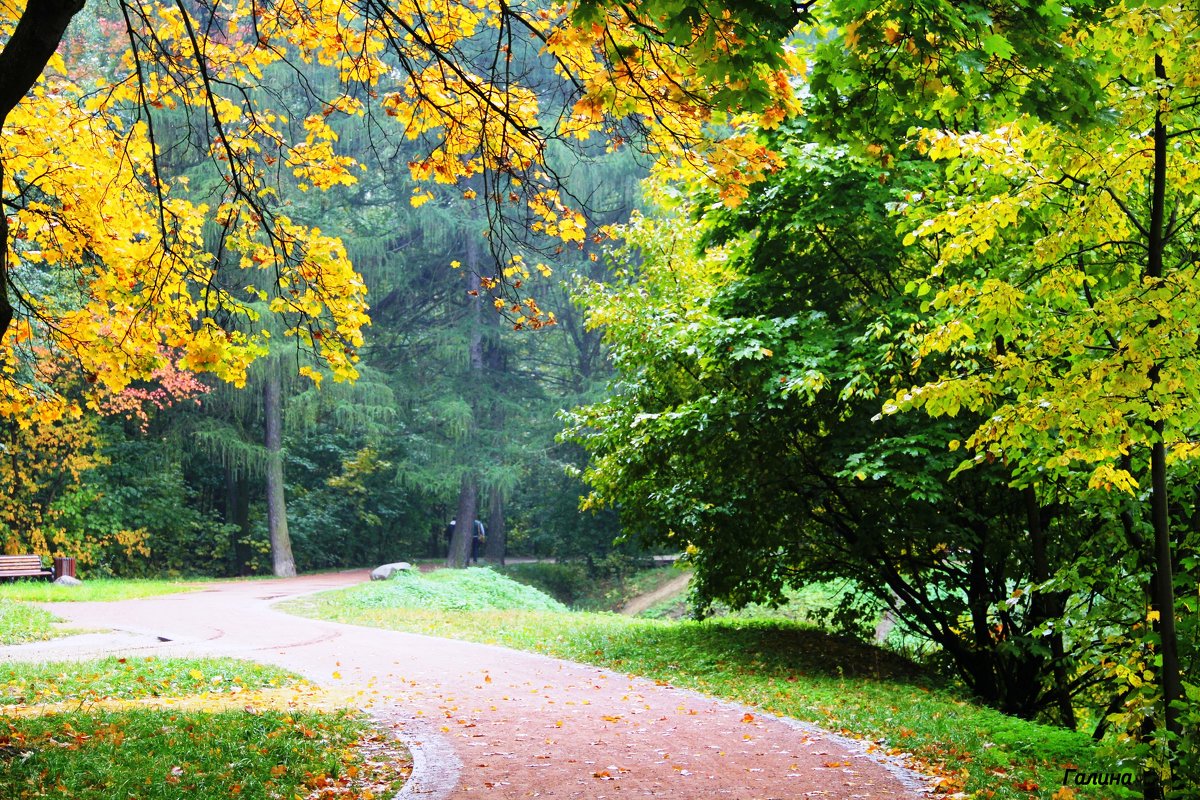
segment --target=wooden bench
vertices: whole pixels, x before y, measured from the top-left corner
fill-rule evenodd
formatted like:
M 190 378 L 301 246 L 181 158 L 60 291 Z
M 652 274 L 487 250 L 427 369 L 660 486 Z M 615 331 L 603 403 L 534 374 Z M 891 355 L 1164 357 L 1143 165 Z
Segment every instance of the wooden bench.
M 48 579 L 53 577 L 53 572 L 44 568 L 41 556 L 32 555 L 0 555 L 0 580 L 22 578 L 44 578 Z

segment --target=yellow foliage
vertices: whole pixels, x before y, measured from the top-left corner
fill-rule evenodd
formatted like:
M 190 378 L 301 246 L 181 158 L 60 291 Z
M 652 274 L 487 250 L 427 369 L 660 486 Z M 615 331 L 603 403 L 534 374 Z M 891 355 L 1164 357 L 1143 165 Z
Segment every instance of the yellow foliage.
M 791 82 L 803 72 L 804 61 L 794 54 L 735 78 L 714 78 L 681 47 L 648 36 L 635 6 L 616 6 L 598 21 L 573 23 L 570 5 L 518 6 L 490 1 L 391 2 L 385 15 L 364 16 L 352 5 L 321 0 L 229 0 L 208 19 L 196 19 L 186 6 L 132 0 L 127 18 L 140 50 L 110 51 L 107 59 L 54 57 L 33 90 L 6 119 L 0 149 L 4 166 L 3 199 L 13 201 L 6 245 L 13 286 L 45 287 L 18 297 L 21 314 L 0 343 L 0 415 L 13 416 L 42 401 L 29 342 L 73 355 L 91 384 L 113 393 L 147 374 L 161 346 L 181 350 L 185 368 L 211 372 L 240 386 L 250 363 L 266 351 L 264 336 L 234 332 L 252 329 L 264 293 L 272 313 L 286 315 L 287 332 L 312 349 L 336 378 L 352 379 L 367 312 L 365 289 L 337 239 L 281 216 L 270 178 L 285 166 L 303 190 L 352 185 L 364 166 L 340 152 L 331 114 L 363 115 L 368 96 L 401 126 L 405 135 L 432 143 L 408 168 L 418 180 L 455 185 L 487 171 L 506 178 L 515 191 L 488 200 L 526 204 L 545 235 L 582 248 L 588 236 L 584 215 L 561 200 L 541 164 L 552 137 L 603 138 L 611 149 L 625 144 L 612 123 L 627 118 L 648 129 L 647 145 L 667 174 L 704 182 L 732 207 L 746 198 L 746 186 L 778 166 L 778 157 L 742 129 L 776 126 L 799 109 Z M 507 23 L 525 26 L 543 36 L 545 55 L 555 59 L 559 76 L 579 94 L 555 130 L 545 128 L 539 94 L 510 75 L 501 82 L 472 70 L 469 43 Z M 209 156 L 221 172 L 224 189 L 197 203 L 184 179 L 169 180 L 158 173 L 147 115 L 129 109 L 184 109 L 210 119 Z M 364 89 L 335 95 L 296 126 L 261 93 L 243 92 L 284 60 L 332 68 L 343 83 Z M 697 35 L 713 33 L 714 59 L 732 54 L 741 43 L 733 18 L 717 15 L 695 21 Z M 713 99 L 754 82 L 770 98 L 752 115 L 732 116 Z M 205 247 L 202 228 L 215 221 L 231 259 L 218 263 Z M 246 280 L 227 274 L 236 267 L 276 277 L 272 285 L 245 292 Z M 6 35 L 24 10 L 20 4 L 0 10 L 0 31 Z M 424 189 L 410 199 L 416 208 L 434 197 Z M 536 305 L 521 314 L 544 324 Z

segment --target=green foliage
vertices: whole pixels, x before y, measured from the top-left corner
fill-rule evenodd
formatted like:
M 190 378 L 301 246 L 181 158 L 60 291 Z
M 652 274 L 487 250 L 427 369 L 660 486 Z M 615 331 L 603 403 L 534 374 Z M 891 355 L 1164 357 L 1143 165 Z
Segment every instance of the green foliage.
M 618 611 L 630 600 L 639 595 L 647 593 L 679 576 L 681 572 L 673 567 L 639 568 L 630 559 L 617 555 L 611 555 L 590 565 L 585 562 L 556 562 L 518 563 L 501 568 L 502 573 L 520 582 L 534 587 L 550 595 L 573 610 Z
M 809 110 L 831 133 L 859 141 L 876 142 L 889 152 L 900 148 L 905 131 L 917 118 L 946 127 L 977 125 L 983 115 L 1003 121 L 1028 112 L 1086 125 L 1104 116 L 1100 102 L 1102 87 L 1091 60 L 1073 58 L 1061 44 L 1081 22 L 1100 20 L 1109 4 L 1088 2 L 1065 5 L 1053 0 L 977 1 L 947 4 L 932 0 L 878 3 L 870 0 L 836 0 L 822 8 L 825 20 L 839 32 L 821 42 L 809 76 L 813 97 Z
M 289 481 L 289 525 L 298 566 L 305 570 L 374 564 L 413 559 L 429 552 L 430 517 L 435 513 L 432 494 L 396 480 L 396 465 L 409 457 L 403 439 L 383 440 L 377 445 L 366 444 L 363 436 L 316 428 L 298 433 L 290 442 L 287 463 Z
M 89 474 L 81 489 L 89 500 L 74 507 L 68 517 L 75 526 L 89 535 L 110 536 L 121 542 L 121 531 L 135 532 L 137 536 L 127 548 L 111 548 L 88 572 L 89 576 L 156 577 L 167 575 L 212 574 L 212 565 L 226 561 L 230 529 L 206 516 L 197 507 L 196 490 L 187 484 L 179 454 L 160 441 L 137 438 L 124 438 L 117 429 L 109 427 L 106 433 L 108 443 L 104 450 L 109 463 Z
M 1092 644 L 1080 679 L 1104 684 L 1109 700 L 1097 703 L 1105 722 L 1123 728 L 1148 779 L 1162 778 L 1168 795 L 1200 781 L 1200 750 L 1184 729 L 1181 714 L 1191 713 L 1183 684 L 1194 681 L 1198 652 L 1193 615 L 1178 606 L 1195 591 L 1197 435 L 1200 383 L 1194 327 L 1200 296 L 1194 265 L 1200 156 L 1197 140 L 1197 14 L 1186 4 L 1128 3 L 1081 8 L 1045 7 L 1046 31 L 1004 32 L 1013 49 L 991 57 L 1025 69 L 1044 70 L 1032 48 L 1046 44 L 1089 77 L 1080 87 L 1096 112 L 1083 121 L 1059 108 L 1022 108 L 1033 82 L 1001 81 L 966 114 L 913 127 L 909 134 L 915 147 L 943 168 L 934 181 L 895 204 L 910 252 L 929 263 L 921 284 L 923 325 L 914 332 L 918 356 L 941 364 L 934 374 L 900 387 L 884 405 L 885 414 L 921 407 L 933 417 L 978 414 L 963 441 L 967 451 L 960 471 L 1005 462 L 1017 486 L 1028 486 L 1045 508 L 1074 508 L 1089 532 L 1072 554 L 1028 588 L 1069 599 L 1072 635 Z M 915 110 L 923 99 L 907 94 L 899 102 Z M 880 57 L 879 44 L 858 45 Z
M 588 577 L 586 568 L 582 563 L 574 562 L 553 563 L 549 562 L 512 564 L 503 568 L 500 572 L 516 581 L 533 587 L 549 595 L 566 606 L 575 607 L 580 599 L 588 595 L 594 582 Z
M 694 591 L 702 604 L 780 603 L 789 584 L 854 579 L 868 599 L 847 598 L 838 615 L 844 627 L 864 636 L 881 607 L 890 605 L 910 629 L 938 643 L 968 686 L 997 707 L 1027 716 L 1040 712 L 1054 697 L 1038 607 L 1010 602 L 1012 592 L 1035 575 L 1035 548 L 1022 530 L 1028 524 L 1026 503 L 1000 463 L 950 481 L 959 460 L 950 447 L 978 421 L 967 414 L 934 422 L 879 414 L 883 396 L 942 365 L 935 357 L 921 360 L 910 342 L 918 317 L 902 287 L 923 274 L 924 266 L 905 260 L 889 214 L 896 195 L 872 161 L 843 148 L 805 143 L 805 125 L 776 137 L 790 164 L 735 212 L 712 212 L 690 221 L 687 207 L 661 222 L 639 222 L 625 231 L 634 250 L 617 255 L 632 267 L 620 286 L 585 285 L 579 292 L 592 324 L 603 327 L 619 376 L 608 399 L 569 413 L 567 436 L 587 448 L 592 459 L 584 475 L 593 488 L 588 503 L 619 510 L 624 527 L 645 542 L 682 549 L 697 570 Z M 1081 541 L 1064 520 L 1043 557 L 1061 563 Z M 895 173 L 920 181 L 932 172 L 925 163 L 896 163 Z

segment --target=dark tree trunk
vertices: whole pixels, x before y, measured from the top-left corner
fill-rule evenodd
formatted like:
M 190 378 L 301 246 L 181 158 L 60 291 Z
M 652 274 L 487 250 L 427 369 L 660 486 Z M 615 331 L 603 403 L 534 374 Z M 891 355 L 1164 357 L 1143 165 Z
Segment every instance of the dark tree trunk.
M 1173 580 L 1173 545 L 1170 530 L 1168 499 L 1168 480 L 1164 441 L 1165 425 L 1160 417 L 1152 422 L 1154 437 L 1150 452 L 1151 515 L 1154 543 L 1155 578 L 1152 589 L 1152 609 L 1158 612 L 1157 630 L 1160 638 L 1160 679 L 1164 712 L 1164 731 L 1168 738 L 1168 750 L 1173 761 L 1177 743 L 1175 739 L 1183 733 L 1174 703 L 1182 697 L 1181 669 L 1178 653 Z M 1154 116 L 1153 141 L 1154 156 L 1151 179 L 1151 200 L 1146 276 L 1154 281 L 1164 276 L 1165 234 L 1165 215 L 1167 180 L 1168 136 L 1163 118 L 1161 102 Z M 1149 800 L 1156 800 L 1166 793 L 1155 770 L 1146 770 L 1143 795 Z M 1168 81 L 1162 56 L 1156 55 L 1154 61 L 1155 77 L 1164 84 Z M 1161 380 L 1159 364 L 1154 364 L 1149 373 L 1152 391 Z M 1157 326 L 1161 318 L 1151 323 L 1151 327 Z
M 446 563 L 448 567 L 457 568 L 465 567 L 471 551 L 471 539 L 477 514 L 477 490 L 476 479 L 473 474 L 465 474 L 462 481 L 455 524 Z
M 14 314 L 14 310 L 10 296 L 9 277 L 8 250 L 7 244 L 9 236 L 9 231 L 7 215 L 3 208 L 2 197 L 0 197 L 0 341 L 2 341 L 11 324 Z M 4 164 L 0 159 L 0 187 L 3 187 L 4 175 Z M 0 137 L 4 136 L 1 128 L 0 130 Z
M 1056 625 L 1050 637 L 1053 685 L 1052 692 L 1062 725 L 1073 730 L 1077 729 L 1077 722 L 1071 698 L 1062 629 L 1060 625 Z M 1048 580 L 1051 574 L 1042 509 L 1033 486 L 1024 490 L 1027 518 L 1033 553 L 1032 574 L 1034 581 L 1040 584 Z M 1048 620 L 1061 618 L 1063 609 L 1061 593 L 1047 593 L 1039 589 L 1033 596 L 1031 611 L 1035 625 L 1040 625 Z
M 505 563 L 506 547 L 506 533 L 503 495 L 499 488 L 493 487 L 490 493 L 490 498 L 485 555 L 489 562 L 502 565 Z
M 268 525 L 273 573 L 279 577 L 292 577 L 297 575 L 288 531 L 282 453 L 282 387 L 277 365 L 270 364 L 264 386 L 265 443 L 267 454 L 266 475 L 266 490 Z
M 29 0 L 15 28 L 0 53 L 0 135 L 9 114 L 32 88 L 60 43 L 67 27 L 72 19 L 84 6 L 83 0 Z M 7 245 L 9 233 L 6 214 L 0 212 L 0 341 L 4 337 L 12 322 L 14 311 L 10 294 L 9 267 L 7 256 Z M 0 163 L 0 186 L 3 186 L 3 165 Z
M 447 567 L 458 568 L 466 566 L 471 554 L 474 522 L 478 514 L 478 478 L 469 461 L 476 456 L 471 451 L 476 439 L 475 431 L 479 414 L 478 395 L 472 393 L 469 399 L 472 415 L 470 427 L 464 442 L 468 462 L 467 469 L 462 478 L 456 521 L 447 557 Z M 481 284 L 479 270 L 479 247 L 473 228 L 464 232 L 464 251 L 469 309 L 468 324 L 468 354 L 471 386 L 478 387 L 481 383 L 483 366 Z
M 250 534 L 249 508 L 250 502 L 248 482 L 247 478 L 232 467 L 226 467 L 226 489 L 225 522 L 236 527 L 231 533 L 231 574 L 239 576 L 247 575 L 247 565 L 250 555 L 248 545 Z

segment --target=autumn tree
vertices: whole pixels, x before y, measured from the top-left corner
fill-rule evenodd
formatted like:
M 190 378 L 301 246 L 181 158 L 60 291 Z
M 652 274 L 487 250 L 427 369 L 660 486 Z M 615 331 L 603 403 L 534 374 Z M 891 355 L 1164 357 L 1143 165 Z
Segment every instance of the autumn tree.
M 1128 2 L 1033 8 L 965 7 L 947 18 L 928 17 L 906 4 L 865 7 L 847 3 L 838 63 L 878 79 L 861 85 L 860 97 L 885 98 L 885 108 L 909 121 L 908 135 L 879 149 L 914 148 L 946 167 L 937 181 L 915 187 L 898 206 L 908 246 L 930 260 L 929 274 L 912 285 L 930 319 L 917 330 L 923 358 L 949 359 L 936 378 L 904 387 L 884 408 L 888 413 L 920 406 L 936 418 L 978 413 L 983 419 L 963 442 L 969 453 L 960 474 L 1001 462 L 1044 510 L 1082 501 L 1095 528 L 1074 563 L 1028 587 L 1047 596 L 1100 590 L 1124 599 L 1127 587 L 1144 587 L 1140 603 L 1101 603 L 1098 619 L 1076 618 L 1081 635 L 1119 643 L 1102 665 L 1120 689 L 1107 715 L 1139 743 L 1147 799 L 1179 792 L 1196 781 L 1196 751 L 1184 728 L 1195 721 L 1194 700 L 1184 687 L 1194 655 L 1194 606 L 1178 587 L 1194 588 L 1196 377 L 1194 294 L 1197 129 L 1195 10 L 1181 4 Z M 832 102 L 845 104 L 855 92 L 843 82 Z
M 38 401 L 34 340 L 74 355 L 87 379 L 112 391 L 155 368 L 160 344 L 182 350 L 184 365 L 240 384 L 248 364 L 266 351 L 253 305 L 265 301 L 300 347 L 314 351 L 337 378 L 352 378 L 365 317 L 364 287 L 337 239 L 309 224 L 298 223 L 273 189 L 276 175 L 286 174 L 315 190 L 356 182 L 362 164 L 339 152 L 329 118 L 345 114 L 391 116 L 403 136 L 425 141 L 424 153 L 408 164 L 416 178 L 446 184 L 479 177 L 481 197 L 497 211 L 492 221 L 530 217 L 541 233 L 570 247 L 585 239 L 583 218 L 543 160 L 548 141 L 581 141 L 596 132 L 616 146 L 631 136 L 614 125 L 625 119 L 663 161 L 694 160 L 736 200 L 742 176 L 760 174 L 773 159 L 752 137 L 726 134 L 730 107 L 781 119 L 792 105 L 781 39 L 803 12 L 791 3 L 740 9 L 677 7 L 673 3 L 564 5 L 488 3 L 472 10 L 455 3 L 397 5 L 369 0 L 347 4 L 164 3 L 121 0 L 112 11 L 128 48 L 105 66 L 66 59 L 54 53 L 82 3 L 37 0 L 0 12 L 0 121 L 5 214 L 0 220 L 0 333 L 4 333 L 6 409 Z M 303 86 L 311 65 L 329 67 L 339 78 L 332 93 L 313 97 L 312 111 L 295 120 L 273 98 L 264 76 L 281 71 Z M 196 148 L 221 178 L 204 197 L 188 191 L 185 177 L 159 169 L 162 154 L 184 146 Z M 552 67 L 559 87 L 529 86 L 510 58 L 517 40 L 532 43 Z M 502 262 L 494 278 L 511 286 L 526 268 L 506 262 L 502 236 L 490 245 Z M 267 289 L 247 290 L 244 269 L 267 276 Z M 562 98 L 561 111 L 549 120 L 541 92 Z M 201 233 L 209 220 L 219 228 L 215 256 Z M 164 113 L 185 118 L 182 129 L 164 123 Z M 506 206 L 526 209 L 517 218 L 500 213 Z

